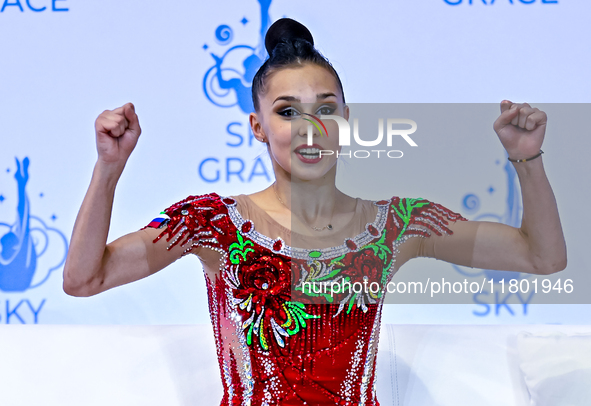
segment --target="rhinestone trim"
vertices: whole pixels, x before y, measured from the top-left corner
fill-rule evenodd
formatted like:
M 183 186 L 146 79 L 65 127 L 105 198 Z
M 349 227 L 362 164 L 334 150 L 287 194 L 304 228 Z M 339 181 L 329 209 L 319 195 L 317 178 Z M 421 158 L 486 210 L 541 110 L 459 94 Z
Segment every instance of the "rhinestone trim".
M 311 258 L 309 252 L 318 252 L 322 254 L 313 258 L 316 260 L 326 260 L 338 257 L 352 251 L 346 244 L 347 240 L 353 241 L 356 245 L 355 251 L 379 237 L 382 233 L 387 221 L 388 210 L 391 200 L 385 202 L 383 201 L 373 201 L 373 204 L 379 208 L 374 222 L 366 224 L 365 230 L 361 233 L 352 238 L 345 239 L 342 245 L 338 246 L 321 249 L 307 249 L 292 247 L 287 245 L 283 242 L 282 247 L 279 251 L 273 250 L 273 245 L 277 240 L 260 233 L 253 226 L 248 232 L 244 233 L 255 242 L 273 252 L 283 255 L 302 260 L 307 260 Z M 221 201 L 226 205 L 230 218 L 236 228 L 240 231 L 244 223 L 253 221 L 243 218 L 237 209 L 235 201 L 229 204 L 226 200 L 233 199 L 228 197 L 221 197 Z M 368 231 L 369 225 L 373 225 L 379 232 L 377 238 Z

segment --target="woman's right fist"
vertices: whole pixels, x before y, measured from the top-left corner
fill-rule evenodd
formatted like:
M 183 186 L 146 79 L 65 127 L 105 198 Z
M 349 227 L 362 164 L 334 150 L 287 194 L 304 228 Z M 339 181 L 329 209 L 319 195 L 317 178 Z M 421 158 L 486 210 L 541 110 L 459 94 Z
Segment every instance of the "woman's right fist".
M 112 110 L 106 110 L 97 117 L 95 124 L 97 149 L 99 158 L 103 163 L 120 165 L 122 169 L 136 145 L 141 132 L 138 118 L 133 103 L 128 103 L 123 106 Z

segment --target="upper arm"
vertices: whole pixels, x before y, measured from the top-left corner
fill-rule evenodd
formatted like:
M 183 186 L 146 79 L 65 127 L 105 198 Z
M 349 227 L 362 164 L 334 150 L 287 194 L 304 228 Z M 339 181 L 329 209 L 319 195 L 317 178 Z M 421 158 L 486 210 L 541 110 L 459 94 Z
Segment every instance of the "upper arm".
M 222 244 L 216 238 L 219 231 L 224 227 L 227 216 L 223 213 L 224 204 L 216 193 L 190 196 L 174 204 L 165 210 L 145 227 L 138 231 L 127 234 L 106 245 L 102 256 L 100 268 L 91 279 L 75 290 L 75 296 L 87 296 L 94 295 L 114 287 L 129 283 L 146 277 L 164 268 L 181 257 L 189 253 L 199 255 L 203 246 L 221 248 Z
M 142 279 L 155 273 L 174 262 L 183 255 L 186 247 L 181 247 L 180 244 L 168 249 L 169 244 L 164 237 L 156 242 L 153 241 L 161 234 L 162 230 L 154 228 L 146 228 L 123 236 L 106 245 L 100 270 L 92 281 L 87 284 L 85 292 L 81 292 L 80 296 L 87 296 L 94 295 L 112 288 Z
M 438 235 L 432 232 L 427 236 L 416 235 L 417 238 L 409 238 L 400 246 L 396 261 L 398 268 L 411 259 L 419 257 L 424 257 L 433 258 L 463 266 L 474 267 L 474 249 L 477 231 L 479 227 L 480 222 L 466 221 L 457 221 L 448 223 L 449 234 Z
M 437 235 L 433 234 L 425 238 L 412 238 L 406 241 L 400 249 L 402 258 L 399 265 L 415 257 L 429 257 L 455 264 L 474 268 L 511 271 L 538 274 L 544 272 L 534 267 L 527 241 L 520 229 L 500 223 L 480 221 L 458 221 L 449 223 L 450 234 Z
M 545 273 L 544 271 L 536 268 L 526 236 L 522 232 L 520 228 L 513 227 L 505 224 L 492 222 L 473 222 L 478 224 L 477 232 L 475 236 L 473 262 L 473 267 L 487 269 L 521 272 L 535 274 Z

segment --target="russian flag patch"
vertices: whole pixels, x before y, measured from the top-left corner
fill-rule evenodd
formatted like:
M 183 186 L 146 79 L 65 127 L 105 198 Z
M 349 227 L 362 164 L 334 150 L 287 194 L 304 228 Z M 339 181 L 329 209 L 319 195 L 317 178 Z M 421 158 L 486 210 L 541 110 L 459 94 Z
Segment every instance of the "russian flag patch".
M 159 228 L 163 226 L 168 222 L 169 218 L 168 216 L 164 217 L 161 216 L 154 219 L 146 226 L 148 227 L 155 228 Z

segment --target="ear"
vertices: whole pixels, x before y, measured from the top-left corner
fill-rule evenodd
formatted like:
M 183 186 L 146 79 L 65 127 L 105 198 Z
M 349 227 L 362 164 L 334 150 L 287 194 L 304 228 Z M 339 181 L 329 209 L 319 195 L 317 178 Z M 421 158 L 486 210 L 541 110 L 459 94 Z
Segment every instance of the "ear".
M 257 140 L 263 143 L 268 143 L 268 141 L 263 129 L 262 125 L 257 114 L 253 112 L 254 113 L 250 113 L 249 117 L 249 121 L 253 134 Z

